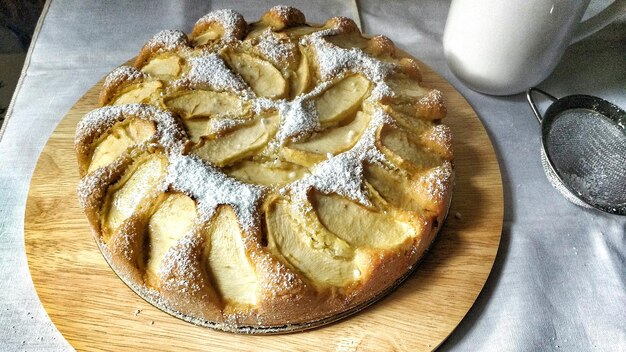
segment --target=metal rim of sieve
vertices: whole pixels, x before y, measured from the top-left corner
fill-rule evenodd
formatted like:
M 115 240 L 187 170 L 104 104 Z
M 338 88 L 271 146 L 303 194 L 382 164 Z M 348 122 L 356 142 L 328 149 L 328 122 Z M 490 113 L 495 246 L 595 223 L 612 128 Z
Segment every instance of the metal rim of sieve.
M 607 213 L 626 216 L 626 204 L 613 206 L 609 206 L 595 202 L 583 196 L 567 183 L 559 173 L 546 147 L 547 143 L 547 137 L 550 132 L 553 123 L 561 113 L 567 110 L 574 109 L 585 109 L 597 112 L 612 121 L 623 133 L 624 138 L 626 138 L 626 112 L 617 106 L 609 102 L 598 97 L 587 95 L 570 95 L 559 99 L 548 93 L 535 87 L 527 89 L 526 96 L 529 104 L 534 114 L 541 126 L 542 134 L 541 136 L 542 144 L 541 154 L 542 164 L 547 177 L 554 187 L 558 190 L 571 202 L 577 205 L 589 208 L 594 208 Z M 539 93 L 553 102 L 545 111 L 544 115 L 541 114 L 533 98 L 533 93 Z

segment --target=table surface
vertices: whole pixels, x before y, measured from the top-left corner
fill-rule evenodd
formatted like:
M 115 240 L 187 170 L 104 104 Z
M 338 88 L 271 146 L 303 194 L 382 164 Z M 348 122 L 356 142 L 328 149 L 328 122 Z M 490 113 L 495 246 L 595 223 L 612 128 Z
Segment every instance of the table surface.
M 449 1 L 434 0 L 385 2 L 373 1 L 329 1 L 322 6 L 309 0 L 287 2 L 303 10 L 310 22 L 322 22 L 335 14 L 359 18 L 364 33 L 388 35 L 400 47 L 421 60 L 445 77 L 465 96 L 481 118 L 497 151 L 504 185 L 505 215 L 501 245 L 492 273 L 475 305 L 440 350 L 556 350 L 577 351 L 600 350 L 614 351 L 626 349 L 626 218 L 581 208 L 569 203 L 550 184 L 543 172 L 540 159 L 540 129 L 522 94 L 505 97 L 493 97 L 471 91 L 456 79 L 445 64 L 441 42 Z M 173 28 L 189 31 L 196 19 L 214 9 L 232 7 L 249 19 L 254 19 L 275 3 L 266 1 L 124 1 L 90 2 L 78 0 L 55 0 L 46 4 L 0 138 L 0 351 L 63 351 L 72 349 L 49 320 L 34 290 L 25 257 L 23 234 L 24 210 L 30 179 L 39 154 L 56 125 L 76 101 L 104 75 L 136 54 L 143 43 L 159 30 Z M 622 18 L 604 29 L 569 47 L 556 70 L 539 86 L 557 96 L 581 93 L 599 96 L 626 108 L 626 18 Z M 599 11 L 609 1 L 593 1 L 588 15 Z

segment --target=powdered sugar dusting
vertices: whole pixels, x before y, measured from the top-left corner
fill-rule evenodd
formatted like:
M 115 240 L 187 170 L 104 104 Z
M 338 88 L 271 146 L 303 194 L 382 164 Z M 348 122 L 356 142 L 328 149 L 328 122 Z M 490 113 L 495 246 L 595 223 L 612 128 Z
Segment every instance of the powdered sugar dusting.
M 150 139 L 144 143 L 158 142 L 167 152 L 174 153 L 179 153 L 182 149 L 186 138 L 186 134 L 179 121 L 168 111 L 162 110 L 154 106 L 145 104 L 124 104 L 126 105 L 107 106 L 93 110 L 83 117 L 77 126 L 75 138 L 75 145 L 79 146 L 86 140 L 92 137 L 100 135 L 107 132 L 114 124 L 130 117 L 134 117 L 146 120 L 154 121 L 156 125 L 156 131 L 154 139 Z
M 375 82 L 374 87 L 372 90 L 368 99 L 368 101 L 378 101 L 386 97 L 391 97 L 395 96 L 395 93 L 384 80 L 380 82 Z
M 264 111 L 271 110 L 277 110 L 279 102 L 273 100 L 268 98 L 262 97 L 252 100 L 252 108 L 256 115 L 260 114 Z
M 229 9 L 222 9 L 213 11 L 204 16 L 197 21 L 196 26 L 203 23 L 212 22 L 216 22 L 220 24 L 224 29 L 224 33 L 221 39 L 222 41 L 228 43 L 237 40 L 237 35 L 236 31 L 239 26 L 246 23 L 242 15 L 233 10 Z
M 450 128 L 446 125 L 440 124 L 433 127 L 427 136 L 427 139 L 441 146 L 450 146 L 452 142 L 452 134 Z
M 357 48 L 345 49 L 332 44 L 316 36 L 312 36 L 311 43 L 314 45 L 322 79 L 329 79 L 345 71 L 359 72 L 363 73 L 372 81 L 376 82 L 383 81 L 391 71 L 392 66 L 377 59 L 370 57 L 362 50 Z
M 453 171 L 452 164 L 446 160 L 443 164 L 432 169 L 428 173 L 421 177 L 422 182 L 423 182 L 427 185 L 426 190 L 431 198 L 436 201 L 441 201 L 448 190 L 452 179 Z
M 392 122 L 391 118 L 380 109 L 375 109 L 367 128 L 361 138 L 353 148 L 335 156 L 330 155 L 327 160 L 317 165 L 310 174 L 290 185 L 286 186 L 283 192 L 291 190 L 297 204 L 304 204 L 309 190 L 313 188 L 327 194 L 334 193 L 343 196 L 366 206 L 372 206 L 364 187 L 363 166 L 364 162 L 390 164 L 386 157 L 379 151 L 375 144 L 376 134 L 380 127 Z
M 266 98 L 260 98 L 252 101 L 254 111 L 258 114 L 266 110 L 277 110 L 281 116 L 281 122 L 275 138 L 270 144 L 275 147 L 280 147 L 290 138 L 298 139 L 309 135 L 320 128 L 320 124 L 314 103 L 313 98 L 321 94 L 332 82 L 329 81 L 321 83 L 308 93 L 299 96 L 290 101 L 283 99 L 274 101 Z
M 286 5 L 276 5 L 271 8 L 270 11 L 277 14 L 282 18 L 280 19 L 286 20 L 289 16 L 290 13 L 295 10 L 294 8 Z
M 100 168 L 95 170 L 81 179 L 77 188 L 77 193 L 80 206 L 84 209 L 90 207 L 94 197 L 98 197 L 98 191 L 104 189 L 103 180 L 107 180 L 111 179 L 113 174 L 122 164 L 122 159 L 118 159 L 106 167 Z
M 201 125 L 202 129 L 218 134 L 263 117 L 268 110 L 281 116 L 278 128 L 268 147 L 255 157 L 264 162 L 282 162 L 281 147 L 290 142 L 305 138 L 322 129 L 315 103 L 317 98 L 333 84 L 352 74 L 362 74 L 373 84 L 372 91 L 358 109 L 370 116 L 369 123 L 352 149 L 334 155 L 330 152 L 325 160 L 309 168 L 303 177 L 285 186 L 266 187 L 242 182 L 229 176 L 223 171 L 195 155 L 185 155 L 187 139 L 182 123 L 177 117 L 156 107 L 140 104 L 109 106 L 86 115 L 79 124 L 76 135 L 77 146 L 90 148 L 94 137 L 105 133 L 118 122 L 130 117 L 154 121 L 157 131 L 153 137 L 139 146 L 142 152 L 149 152 L 159 145 L 165 146 L 168 162 L 167 170 L 154 191 L 161 192 L 181 191 L 193 198 L 197 205 L 198 217 L 193 227 L 166 252 L 159 271 L 159 289 L 172 290 L 177 301 L 196 303 L 196 299 L 214 300 L 201 291 L 208 287 L 203 269 L 203 236 L 197 231 L 213 218 L 220 204 L 232 207 L 243 232 L 260 235 L 261 205 L 267 193 L 277 191 L 289 197 L 293 206 L 313 210 L 307 195 L 312 188 L 326 194 L 336 194 L 367 207 L 374 207 L 364 176 L 364 165 L 371 163 L 390 168 L 398 168 L 377 147 L 377 135 L 383 125 L 393 125 L 394 121 L 378 103 L 382 98 L 394 96 L 394 92 L 385 82 L 397 65 L 371 57 L 358 47 L 345 49 L 330 42 L 326 37 L 343 33 L 354 33 L 354 25 L 350 20 L 339 18 L 333 19 L 334 26 L 302 37 L 297 42 L 286 36 L 268 29 L 260 36 L 241 42 L 247 30 L 247 24 L 241 15 L 231 10 L 217 10 L 198 20 L 196 34 L 209 26 L 218 33 L 223 26 L 223 34 L 217 43 L 212 32 L 202 39 L 209 39 L 209 45 L 192 49 L 188 38 L 181 31 L 163 31 L 154 36 L 145 46 L 153 51 L 173 51 L 184 60 L 183 75 L 173 82 L 165 82 L 162 99 L 178 89 L 193 89 L 234 92 L 257 116 L 232 117 L 216 117 L 204 119 L 208 125 Z M 308 62 L 319 68 L 319 75 L 312 73 L 316 86 L 310 91 L 291 99 L 274 100 L 257 96 L 237 72 L 231 70 L 218 53 L 227 45 L 261 56 L 283 70 L 283 74 L 288 78 L 293 64 L 298 56 L 298 44 L 309 47 L 304 53 L 314 53 Z M 259 276 L 264 297 L 271 300 L 284 295 L 290 295 L 307 285 L 298 272 L 285 265 L 266 248 L 259 236 L 244 236 L 245 246 Z M 102 205 L 99 199 L 135 154 L 125 153 L 123 157 L 83 178 L 79 187 L 79 197 L 82 207 Z M 421 193 L 437 202 L 449 194 L 453 176 L 451 163 L 445 160 L 443 164 L 418 175 L 420 181 L 414 183 Z M 213 327 L 241 330 L 239 317 L 260 321 L 267 316 L 253 310 L 243 312 L 237 307 L 233 313 L 223 313 L 224 323 L 200 321 Z M 105 87 L 129 81 L 149 79 L 149 75 L 127 66 L 116 69 L 106 78 Z M 432 124 L 433 128 L 420 137 L 444 146 L 451 144 L 447 127 Z M 272 21 L 278 15 L 289 26 L 300 21 L 299 11 L 283 6 L 273 7 Z M 166 296 L 145 286 L 139 288 L 143 296 L 167 308 Z M 422 105 L 441 104 L 440 92 L 431 91 L 416 102 Z M 349 130 L 346 137 L 351 140 L 356 132 Z M 135 290 L 138 282 L 126 278 L 132 284 Z M 291 181 L 301 176 L 294 171 Z M 128 240 L 134 234 L 128 229 Z M 186 320 L 198 318 L 185 315 Z M 103 249 L 106 259 L 110 254 Z M 106 248 L 101 239 L 98 244 Z M 133 199 L 124 199 L 134 204 Z
M 396 65 L 390 64 L 369 56 L 362 50 L 358 48 L 345 49 L 328 42 L 324 37 L 327 35 L 332 35 L 334 31 L 319 31 L 302 38 L 301 43 L 304 45 L 311 45 L 314 47 L 319 68 L 321 78 L 325 80 L 351 72 L 363 73 L 369 80 L 375 84 L 370 100 L 378 100 L 385 96 L 393 96 L 393 91 L 385 81 L 386 77 L 396 68 Z
M 202 241 L 201 237 L 192 229 L 180 238 L 165 254 L 162 260 L 162 265 L 159 270 L 158 274 L 161 280 L 161 286 L 167 289 L 179 291 L 187 293 L 194 293 L 201 290 L 202 274 L 196 253 L 201 245 Z
M 260 52 L 264 56 L 276 65 L 280 65 L 286 61 L 293 60 L 296 47 L 293 43 L 288 40 L 281 40 L 269 27 L 263 34 L 259 42 L 256 47 Z
M 293 288 L 304 284 L 301 279 L 290 270 L 282 263 L 266 253 L 258 254 L 252 251 L 252 258 L 257 267 L 257 271 L 268 274 L 265 279 L 260 281 L 261 289 L 272 297 L 278 297 L 292 292 Z
M 108 90 L 114 85 L 122 81 L 132 81 L 140 79 L 144 79 L 148 77 L 147 74 L 144 73 L 131 66 L 124 66 L 119 67 L 115 69 L 107 75 L 104 82 L 103 89 Z
M 210 220 L 214 214 L 218 205 L 230 205 L 234 210 L 243 229 L 247 232 L 258 227 L 258 220 L 257 209 L 264 192 L 264 187 L 243 183 L 228 176 L 219 170 L 194 156 L 172 155 L 170 159 L 166 181 L 176 190 L 181 191 L 194 198 L 198 203 L 198 208 L 201 220 L 206 221 Z
M 184 47 L 188 45 L 187 37 L 185 33 L 179 30 L 163 30 L 155 35 L 147 42 L 146 46 L 149 48 L 157 48 L 161 49 L 165 51 L 171 51 L 177 48 Z
M 419 105 L 428 106 L 432 106 L 439 105 L 443 104 L 443 96 L 441 92 L 437 90 L 431 90 L 429 93 L 422 97 L 420 99 L 418 103 Z
M 210 89 L 218 91 L 231 91 L 240 94 L 245 97 L 250 98 L 255 95 L 250 88 L 240 76 L 229 69 L 219 55 L 215 53 L 211 53 L 196 57 L 190 58 L 190 71 L 179 80 L 173 83 L 174 86 L 187 85 L 191 88 L 201 88 L 207 85 Z
M 218 133 L 230 130 L 236 127 L 244 124 L 250 121 L 246 119 L 225 118 L 223 119 L 212 119 L 209 121 L 210 127 L 210 133 Z
M 309 134 L 319 128 L 320 125 L 316 110 L 313 101 L 308 100 L 297 99 L 290 103 L 284 102 L 278 105 L 279 112 L 282 117 L 282 122 L 279 130 L 277 134 L 277 139 L 281 146 L 290 137 L 296 137 Z
M 109 168 L 101 168 L 96 170 L 92 173 L 81 179 L 79 183 L 77 188 L 77 192 L 79 203 L 82 209 L 87 208 L 89 204 L 88 200 L 89 198 L 101 184 L 105 174 Z

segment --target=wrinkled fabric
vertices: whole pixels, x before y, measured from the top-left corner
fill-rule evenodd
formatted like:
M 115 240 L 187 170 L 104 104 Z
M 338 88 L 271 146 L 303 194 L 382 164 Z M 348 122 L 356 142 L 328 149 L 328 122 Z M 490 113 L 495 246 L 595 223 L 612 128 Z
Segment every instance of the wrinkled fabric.
M 475 305 L 440 349 L 446 351 L 519 351 L 550 350 L 577 351 L 600 350 L 611 351 L 626 350 L 626 218 L 584 209 L 568 203 L 547 181 L 540 160 L 540 129 L 522 94 L 506 97 L 487 96 L 467 89 L 451 74 L 444 61 L 441 43 L 449 1 L 332 1 L 323 3 L 299 0 L 287 2 L 303 10 L 309 21 L 321 23 L 335 14 L 361 19 L 363 32 L 387 35 L 400 47 L 421 60 L 450 81 L 467 99 L 482 120 L 496 149 L 504 185 L 505 211 L 501 245 L 491 274 Z M 23 243 L 24 210 L 31 175 L 40 152 L 57 124 L 74 103 L 107 72 L 136 55 L 143 43 L 160 30 L 169 28 L 189 31 L 197 19 L 211 10 L 228 7 L 239 11 L 249 20 L 255 19 L 275 2 L 263 1 L 114 1 L 100 2 L 65 0 L 51 2 L 42 15 L 43 21 L 34 38 L 22 81 L 8 115 L 0 146 L 0 350 L 56 351 L 72 350 L 70 346 L 51 323 L 38 299 L 29 274 Z M 578 93 L 598 95 L 626 109 L 626 18 L 569 47 L 553 74 L 539 86 L 557 97 Z M 609 2 L 593 1 L 592 15 Z

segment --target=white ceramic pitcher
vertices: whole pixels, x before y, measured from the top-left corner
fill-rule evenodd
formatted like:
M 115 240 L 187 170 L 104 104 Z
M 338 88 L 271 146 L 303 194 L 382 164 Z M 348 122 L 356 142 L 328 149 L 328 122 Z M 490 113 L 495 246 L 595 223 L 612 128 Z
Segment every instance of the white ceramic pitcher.
M 616 18 L 626 13 L 626 0 L 616 0 L 605 9 L 593 17 L 583 22 L 581 20 L 591 0 L 452 0 L 443 37 L 444 52 L 449 67 L 456 76 L 469 87 L 477 91 L 494 95 L 509 95 L 519 93 L 541 82 L 553 71 L 568 45 L 585 37 L 604 27 Z

